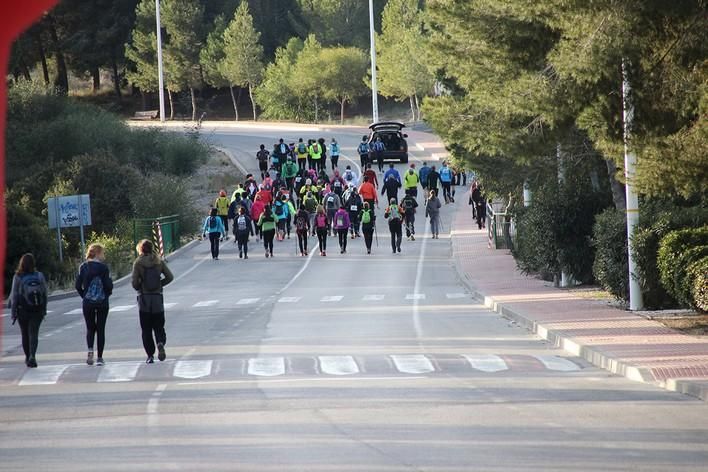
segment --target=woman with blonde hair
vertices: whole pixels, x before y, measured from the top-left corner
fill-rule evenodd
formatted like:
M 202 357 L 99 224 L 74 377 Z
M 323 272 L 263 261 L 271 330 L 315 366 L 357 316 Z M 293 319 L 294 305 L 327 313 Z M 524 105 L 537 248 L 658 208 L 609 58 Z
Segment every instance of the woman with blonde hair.
M 97 340 L 97 354 L 96 365 L 100 366 L 104 365 L 103 353 L 105 344 L 105 329 L 109 308 L 109 298 L 112 293 L 113 285 L 109 270 L 105 262 L 105 249 L 101 244 L 95 243 L 89 246 L 86 253 L 86 261 L 81 264 L 75 283 L 75 288 L 83 300 L 82 304 L 83 314 L 86 326 L 86 339 L 88 351 L 86 362 L 89 366 L 94 364 L 94 340 Z
M 19 321 L 21 331 L 22 345 L 25 356 L 25 364 L 31 368 L 37 368 L 36 356 L 39 328 L 46 313 L 47 303 L 47 285 L 43 274 L 36 270 L 35 259 L 31 253 L 26 253 L 21 257 L 12 282 L 12 287 L 9 299 L 9 306 L 11 310 L 12 322 Z

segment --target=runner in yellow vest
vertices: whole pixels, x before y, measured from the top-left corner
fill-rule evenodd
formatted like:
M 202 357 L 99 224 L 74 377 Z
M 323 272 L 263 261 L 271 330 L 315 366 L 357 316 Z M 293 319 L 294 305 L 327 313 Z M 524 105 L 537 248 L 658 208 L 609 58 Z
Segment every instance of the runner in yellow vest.
M 312 167 L 319 171 L 323 168 L 322 163 L 322 149 L 320 144 L 316 140 L 309 146 L 309 153 L 311 157 L 312 161 Z
M 219 197 L 215 201 L 214 206 L 217 210 L 217 215 L 221 219 L 225 229 L 225 234 L 229 235 L 228 234 L 228 211 L 230 203 L 230 200 L 227 196 L 226 191 L 222 189 L 219 193 Z M 225 237 L 228 239 L 228 236 Z

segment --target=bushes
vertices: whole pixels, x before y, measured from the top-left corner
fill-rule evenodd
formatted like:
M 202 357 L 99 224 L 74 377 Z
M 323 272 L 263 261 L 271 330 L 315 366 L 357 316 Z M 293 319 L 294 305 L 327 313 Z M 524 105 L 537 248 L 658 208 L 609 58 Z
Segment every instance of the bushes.
M 691 299 L 694 307 L 705 312 L 708 312 L 708 257 L 704 257 L 690 265 L 687 271 L 687 280 L 692 281 L 691 292 Z
M 596 251 L 593 267 L 593 273 L 598 283 L 606 290 L 620 300 L 627 300 L 629 296 L 628 246 L 626 232 L 626 217 L 624 212 L 613 208 L 606 210 L 597 216 L 593 228 L 593 245 Z
M 692 264 L 708 256 L 708 226 L 696 229 L 686 229 L 671 232 L 661 240 L 658 253 L 657 264 L 660 274 L 661 283 L 668 293 L 684 306 L 693 305 L 692 292 L 696 281 L 688 275 L 700 276 L 688 270 Z

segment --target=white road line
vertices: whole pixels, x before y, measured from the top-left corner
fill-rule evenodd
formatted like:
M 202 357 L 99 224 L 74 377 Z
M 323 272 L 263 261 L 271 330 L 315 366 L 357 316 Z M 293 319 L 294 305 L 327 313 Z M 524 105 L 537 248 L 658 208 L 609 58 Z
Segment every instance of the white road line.
M 165 310 L 175 307 L 178 303 L 174 302 L 170 302 L 172 303 L 164 303 L 164 305 L 163 305 Z
M 243 298 L 245 299 L 241 299 L 235 304 L 240 305 L 245 305 L 257 303 L 260 299 L 261 298 Z
M 136 377 L 138 370 L 143 363 L 131 362 L 127 362 L 125 363 L 111 363 L 102 367 L 97 381 L 101 383 L 106 382 L 126 382 L 131 381 Z
M 68 365 L 50 365 L 48 366 L 40 366 L 36 368 L 28 369 L 18 384 L 21 386 L 40 385 L 48 385 L 57 383 L 59 378 L 68 367 Z
M 317 383 L 340 382 L 344 381 L 362 383 L 360 382 L 385 381 L 406 381 L 422 379 L 426 379 L 429 377 L 421 376 L 399 376 L 395 377 L 360 377 L 350 378 L 344 377 L 319 377 L 297 378 L 289 378 L 260 380 L 260 385 L 271 384 L 296 383 Z M 240 384 L 249 385 L 255 381 L 251 379 L 249 380 L 222 380 L 210 381 L 180 382 L 176 384 L 182 386 L 227 385 L 236 385 Z
M 355 374 L 359 372 L 358 366 L 352 356 L 318 356 L 319 364 L 322 372 L 331 375 L 348 375 Z
M 301 298 L 302 297 L 281 297 L 278 301 L 278 303 L 294 303 L 298 302 Z
M 455 299 L 466 298 L 467 296 L 467 294 L 463 293 L 447 293 L 446 296 L 449 299 Z
M 576 371 L 580 369 L 578 365 L 567 359 L 562 357 L 551 355 L 536 355 L 532 357 L 534 357 L 544 364 L 545 367 L 550 370 L 567 372 L 572 371 Z
M 410 294 L 407 294 L 405 297 L 406 300 L 422 300 L 426 299 L 426 295 L 422 293 L 414 293 Z
M 110 309 L 110 312 L 123 312 L 131 310 L 137 307 L 135 306 L 137 305 L 123 305 L 121 306 L 115 306 Z
M 166 384 L 159 384 L 156 388 L 148 402 L 146 409 L 148 424 L 150 428 L 157 426 L 158 422 L 158 413 L 159 401 L 161 397 L 167 386 Z
M 249 375 L 264 376 L 269 377 L 283 375 L 285 372 L 285 362 L 283 357 L 265 357 L 261 358 L 250 358 L 248 361 L 248 367 L 247 371 Z
M 198 302 L 193 305 L 194 308 L 203 307 L 209 307 L 215 305 L 219 303 L 219 300 L 205 300 L 207 301 L 202 301 Z
M 306 270 L 310 263 L 316 251 L 312 250 L 307 258 L 307 259 L 301 268 L 291 279 L 284 287 L 279 290 L 276 294 L 279 295 L 286 291 L 299 277 Z
M 436 370 L 429 359 L 424 355 L 392 355 L 390 356 L 394 363 L 397 370 L 403 373 L 419 374 L 432 372 Z
M 496 355 L 488 354 L 481 354 L 479 355 L 466 355 L 464 356 L 473 368 L 486 372 L 496 372 L 508 370 L 508 366 L 502 358 Z
M 83 314 L 83 310 L 82 308 L 78 308 L 65 313 L 63 314 L 66 315 L 70 315 Z
M 364 301 L 380 301 L 384 299 L 385 295 L 381 294 L 374 294 L 370 295 L 366 295 L 361 299 Z
M 212 360 L 181 360 L 176 362 L 173 373 L 173 376 L 186 379 L 195 379 L 207 376 L 211 374 L 213 362 Z
M 338 302 L 342 300 L 344 296 L 338 295 L 334 296 L 326 296 L 322 297 L 320 301 L 323 302 Z

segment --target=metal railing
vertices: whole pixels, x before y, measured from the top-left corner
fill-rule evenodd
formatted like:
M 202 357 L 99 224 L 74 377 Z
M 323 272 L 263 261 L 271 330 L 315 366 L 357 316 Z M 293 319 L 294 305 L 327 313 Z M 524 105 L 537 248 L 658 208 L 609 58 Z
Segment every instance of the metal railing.
M 516 228 L 511 214 L 505 209 L 501 203 L 493 202 L 495 203 L 487 203 L 486 222 L 486 226 L 488 234 L 488 247 L 495 249 L 504 249 L 513 250 L 516 240 Z
M 179 228 L 180 215 L 171 215 L 169 216 L 154 218 L 142 218 L 133 220 L 133 232 L 134 246 L 139 240 L 146 239 L 152 240 L 157 250 L 162 257 L 174 251 L 180 247 Z

